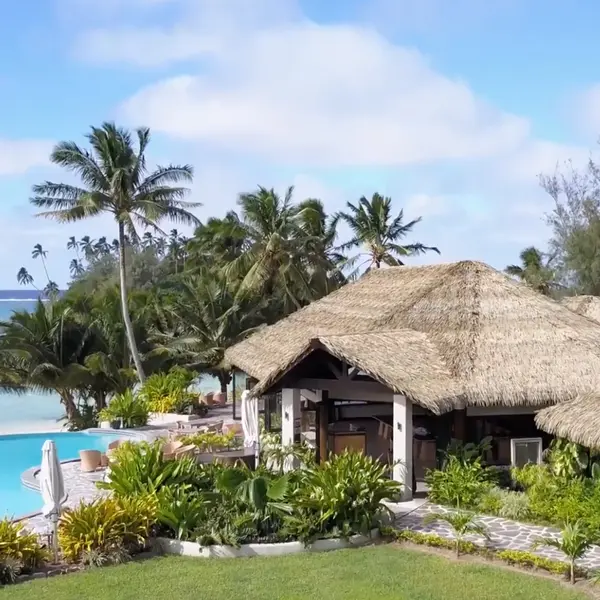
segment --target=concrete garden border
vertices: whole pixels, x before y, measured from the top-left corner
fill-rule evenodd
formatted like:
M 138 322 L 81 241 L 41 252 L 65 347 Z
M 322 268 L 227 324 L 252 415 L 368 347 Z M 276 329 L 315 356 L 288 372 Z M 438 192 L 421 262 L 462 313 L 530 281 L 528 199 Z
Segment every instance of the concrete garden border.
M 259 543 L 245 544 L 238 547 L 222 545 L 204 546 L 199 543 L 160 537 L 154 539 L 154 546 L 164 554 L 168 554 L 200 558 L 244 558 L 262 556 L 279 556 L 312 552 L 323 552 L 364 546 L 369 544 L 380 537 L 379 529 L 373 529 L 369 535 L 354 535 L 347 539 L 341 538 L 333 538 L 317 540 L 311 544 L 307 545 L 299 541 L 280 543 Z

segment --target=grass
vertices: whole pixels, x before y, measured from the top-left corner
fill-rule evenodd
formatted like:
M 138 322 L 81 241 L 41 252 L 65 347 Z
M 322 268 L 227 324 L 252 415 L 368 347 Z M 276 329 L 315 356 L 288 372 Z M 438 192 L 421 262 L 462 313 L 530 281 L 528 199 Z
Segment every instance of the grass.
M 64 600 L 68 598 L 87 598 L 95 600 L 136 600 L 140 598 L 189 600 L 199 598 L 206 600 L 339 600 L 343 599 L 412 600 L 582 600 L 588 596 L 554 581 L 483 564 L 453 561 L 447 558 L 389 545 L 321 554 L 310 554 L 273 558 L 214 560 L 172 557 L 164 557 L 19 584 L 0 591 L 0 600 Z

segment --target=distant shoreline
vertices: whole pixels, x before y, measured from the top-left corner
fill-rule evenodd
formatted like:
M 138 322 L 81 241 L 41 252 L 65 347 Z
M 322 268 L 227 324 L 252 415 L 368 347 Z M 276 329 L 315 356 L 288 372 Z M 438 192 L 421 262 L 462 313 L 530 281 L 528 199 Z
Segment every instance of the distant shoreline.
M 10 423 L 0 423 L 0 436 L 4 435 L 36 433 L 52 433 L 62 431 L 64 430 L 64 423 L 53 420 L 46 420 L 42 421 L 17 421 Z

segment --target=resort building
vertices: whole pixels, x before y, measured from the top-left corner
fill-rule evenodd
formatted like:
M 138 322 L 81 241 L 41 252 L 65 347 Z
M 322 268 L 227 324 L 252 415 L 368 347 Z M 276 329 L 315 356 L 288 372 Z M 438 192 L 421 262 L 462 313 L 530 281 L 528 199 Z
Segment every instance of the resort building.
M 537 428 L 536 411 L 600 389 L 600 325 L 480 262 L 463 261 L 458 263 L 373 270 L 363 277 L 271 326 L 264 328 L 226 352 L 229 361 L 255 381 L 252 393 L 265 399 L 266 426 L 280 426 L 284 446 L 305 438 L 314 444 L 319 459 L 350 446 L 392 463 L 392 477 L 404 482 L 406 500 L 412 496 L 414 477 L 421 478 L 426 468 L 435 466 L 437 450 L 445 447 L 452 438 L 474 443 L 489 435 L 494 440 L 486 461 L 491 464 L 505 465 L 539 461 L 550 436 Z

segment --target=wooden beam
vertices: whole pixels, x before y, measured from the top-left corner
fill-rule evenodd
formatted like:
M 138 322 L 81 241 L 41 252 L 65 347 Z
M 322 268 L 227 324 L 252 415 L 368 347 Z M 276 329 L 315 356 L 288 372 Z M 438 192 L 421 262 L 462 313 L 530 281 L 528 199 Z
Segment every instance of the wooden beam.
M 458 440 L 462 442 L 466 442 L 467 416 L 467 412 L 464 408 L 463 410 L 457 410 L 453 411 L 453 437 Z
M 327 365 L 329 369 L 338 380 L 342 380 L 343 378 L 342 372 L 330 361 L 327 361 Z

